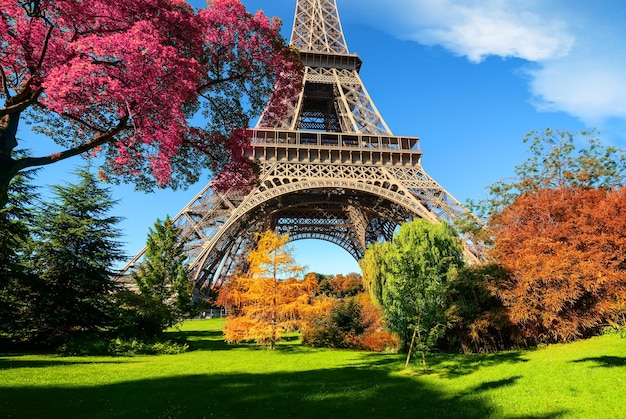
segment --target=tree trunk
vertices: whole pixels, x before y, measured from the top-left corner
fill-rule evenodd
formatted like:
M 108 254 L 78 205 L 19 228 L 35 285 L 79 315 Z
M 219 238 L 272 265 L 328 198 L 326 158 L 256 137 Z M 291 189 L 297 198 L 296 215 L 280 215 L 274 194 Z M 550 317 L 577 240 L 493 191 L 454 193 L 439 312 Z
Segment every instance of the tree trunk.
M 18 124 L 20 116 L 20 112 L 14 112 L 0 117 L 0 208 L 4 208 L 8 201 L 8 189 L 10 182 L 17 173 L 15 162 L 12 157 L 13 150 L 17 147 L 17 139 L 16 139 Z
M 420 351 L 421 351 L 423 367 L 423 371 L 426 372 L 428 371 L 425 354 L 424 345 L 421 345 Z M 418 336 L 419 341 L 422 342 L 421 335 L 419 328 L 415 330 L 417 330 Z
M 409 368 L 408 367 L 412 354 L 415 340 L 418 329 L 417 326 L 414 330 L 409 348 L 405 364 L 405 368 Z
M 277 261 L 276 250 L 273 255 L 273 297 L 272 304 L 271 327 L 271 338 L 270 347 L 272 350 L 275 349 L 277 339 L 276 332 L 277 312 L 276 314 L 277 306 L 277 275 L 278 263 Z
M 0 209 L 5 207 L 8 202 L 8 190 L 9 184 L 12 178 L 9 174 L 5 167 L 4 161 L 0 161 Z

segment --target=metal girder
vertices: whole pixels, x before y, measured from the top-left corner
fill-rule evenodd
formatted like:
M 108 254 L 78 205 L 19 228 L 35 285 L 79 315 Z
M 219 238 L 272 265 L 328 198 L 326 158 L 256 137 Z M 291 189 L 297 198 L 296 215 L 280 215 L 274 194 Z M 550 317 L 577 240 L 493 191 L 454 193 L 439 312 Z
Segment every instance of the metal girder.
M 348 50 L 341 25 L 335 0 L 298 0 L 297 2 L 290 44 L 303 51 L 307 51 L 342 54 L 347 54 Z

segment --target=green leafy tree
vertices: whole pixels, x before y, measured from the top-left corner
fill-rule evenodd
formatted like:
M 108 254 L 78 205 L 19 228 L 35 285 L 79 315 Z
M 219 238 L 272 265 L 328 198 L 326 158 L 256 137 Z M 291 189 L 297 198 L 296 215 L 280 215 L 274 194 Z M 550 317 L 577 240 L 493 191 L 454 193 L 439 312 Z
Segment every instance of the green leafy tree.
M 163 329 L 168 327 L 183 319 L 190 311 L 191 299 L 191 284 L 188 277 L 186 266 L 186 257 L 184 253 L 184 240 L 181 229 L 176 226 L 168 216 L 164 221 L 156 220 L 154 227 L 149 230 L 146 247 L 145 259 L 136 272 L 131 273 L 143 297 L 153 300 L 158 305 L 168 306 L 170 310 L 156 310 L 157 313 L 168 313 L 162 320 Z
M 32 339 L 58 344 L 68 340 L 74 335 L 81 332 L 96 332 L 109 325 L 111 318 L 110 294 L 117 288 L 113 278 L 113 264 L 123 258 L 120 243 L 116 240 L 121 234 L 115 226 L 121 218 L 109 215 L 115 203 L 108 189 L 100 187 L 97 179 L 87 169 L 79 169 L 76 174 L 80 178 L 80 183 L 53 186 L 53 200 L 42 205 L 33 222 L 35 229 L 35 241 L 31 262 L 34 273 L 37 277 L 31 303 L 32 312 L 31 335 Z
M 393 245 L 387 242 L 375 242 L 369 246 L 363 257 L 359 262 L 362 272 L 363 283 L 366 289 L 369 293 L 373 302 L 381 308 L 383 304 L 383 289 L 385 284 L 386 272 L 386 266 L 385 261 Z
M 130 290 L 121 290 L 113 294 L 112 299 L 116 307 L 112 324 L 115 337 L 118 338 L 132 341 L 137 340 L 145 342 L 151 342 L 161 337 L 163 331 L 177 322 L 177 318 L 171 306 L 161 302 L 158 300 Z
M 403 224 L 394 236 L 393 243 L 374 249 L 380 252 L 382 261 L 379 273 L 373 282 L 369 281 L 368 286 L 374 300 L 379 298 L 382 306 L 383 318 L 388 328 L 400 336 L 401 346 L 407 352 L 406 366 L 417 348 L 421 353 L 424 370 L 427 370 L 426 354 L 443 335 L 447 322 L 445 313 L 447 309 L 446 290 L 448 282 L 464 264 L 460 239 L 452 227 L 444 222 L 435 224 L 423 219 L 417 219 L 409 223 Z M 380 285 L 380 297 L 375 293 Z
M 545 189 L 584 188 L 595 188 L 612 189 L 626 185 L 626 154 L 624 150 L 611 146 L 604 146 L 598 136 L 598 132 L 594 130 L 575 133 L 569 131 L 547 129 L 543 132 L 533 131 L 527 134 L 523 141 L 530 144 L 530 156 L 514 169 L 515 177 L 511 179 L 501 180 L 487 187 L 489 197 L 482 201 L 470 203 L 473 212 L 487 219 L 513 203 L 515 199 L 523 194 Z

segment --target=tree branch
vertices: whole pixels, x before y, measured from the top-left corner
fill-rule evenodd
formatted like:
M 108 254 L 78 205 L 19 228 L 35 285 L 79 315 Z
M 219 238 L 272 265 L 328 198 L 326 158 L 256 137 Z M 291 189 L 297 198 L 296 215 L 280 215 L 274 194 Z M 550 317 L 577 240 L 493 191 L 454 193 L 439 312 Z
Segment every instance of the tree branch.
M 47 18 L 44 18 L 46 21 L 50 26 L 44 40 L 44 44 L 36 67 L 39 70 L 43 64 L 47 50 L 49 45 L 49 41 L 51 37 L 54 27 Z M 29 84 L 32 79 L 32 76 L 29 82 Z
M 86 152 L 96 147 L 112 141 L 116 136 L 127 128 L 128 116 L 120 120 L 116 127 L 101 135 L 97 136 L 91 141 L 82 144 L 76 147 L 68 149 L 58 153 L 54 153 L 47 156 L 37 157 L 27 157 L 15 161 L 15 172 L 19 171 L 29 167 L 34 167 L 46 165 L 66 159 Z
M 43 87 L 39 87 L 38 89 L 33 92 L 29 94 L 26 91 L 22 90 L 22 92 L 8 99 L 6 103 L 15 103 L 0 109 L 0 117 L 11 114 L 20 113 L 30 106 L 34 104 L 43 91 Z
M 232 81 L 241 79 L 245 77 L 245 74 L 241 73 L 239 73 L 229 77 L 212 80 L 199 86 L 198 88 L 198 92 L 202 92 L 206 90 L 212 86 L 217 84 L 224 83 Z
M 8 101 L 11 97 L 10 94 L 10 91 L 6 74 L 3 67 L 1 65 L 0 67 L 0 76 L 2 79 L 3 88 L 5 97 L 6 97 Z
M 84 126 L 93 131 L 97 132 L 101 132 L 104 133 L 100 135 L 106 135 L 106 133 L 110 131 L 108 131 L 101 128 L 95 126 L 78 117 L 68 113 L 62 113 L 61 116 L 68 119 L 72 120 Z M 128 120 L 128 116 L 125 116 L 123 120 L 125 125 L 125 123 L 129 121 Z M 113 129 L 117 129 L 117 127 Z

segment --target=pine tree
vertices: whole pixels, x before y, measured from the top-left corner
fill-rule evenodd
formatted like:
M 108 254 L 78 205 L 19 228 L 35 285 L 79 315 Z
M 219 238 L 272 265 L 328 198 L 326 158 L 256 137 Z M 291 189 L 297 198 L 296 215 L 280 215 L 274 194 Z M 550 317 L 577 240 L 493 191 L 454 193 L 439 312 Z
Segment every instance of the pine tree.
M 52 187 L 54 197 L 50 203 L 43 203 L 33 222 L 36 230 L 32 261 L 33 272 L 37 275 L 32 303 L 32 338 L 56 344 L 66 341 L 77 333 L 98 331 L 109 324 L 111 314 L 110 295 L 117 287 L 113 277 L 113 264 L 122 259 L 121 244 L 116 240 L 121 234 L 115 226 L 121 219 L 108 214 L 115 204 L 108 189 L 100 187 L 96 178 L 86 169 L 80 169 L 76 173 L 80 180 L 78 184 L 57 185 Z
M 32 216 L 32 206 L 35 195 L 35 187 L 29 183 L 35 175 L 36 170 L 30 170 L 22 173 L 14 178 L 9 187 L 9 198 L 7 206 L 0 209 L 0 334 L 12 339 L 18 339 L 23 329 L 24 312 L 28 309 L 30 289 L 29 288 L 32 276 L 23 261 L 27 258 L 28 246 L 30 239 L 30 227 L 27 222 Z
M 185 265 L 186 257 L 184 253 L 184 241 L 181 230 L 168 217 L 163 221 L 158 219 L 149 231 L 147 240 L 145 260 L 132 275 L 142 295 L 159 303 L 168 306 L 171 319 L 164 322 L 163 326 L 167 327 L 181 320 L 190 311 L 191 297 L 190 283 Z
M 311 299 L 318 286 L 315 276 L 308 275 L 302 280 L 295 279 L 304 269 L 300 266 L 296 265 L 290 249 L 286 247 L 289 239 L 287 235 L 279 236 L 275 231 L 267 231 L 260 236 L 256 249 L 247 256 L 250 266 L 247 274 L 237 277 L 226 287 L 221 290 L 218 302 L 229 307 L 231 311 L 224 330 L 226 341 L 233 342 L 251 340 L 268 345 L 270 349 L 274 348 L 282 333 L 295 330 L 304 325 L 306 315 L 316 312 L 317 308 Z

